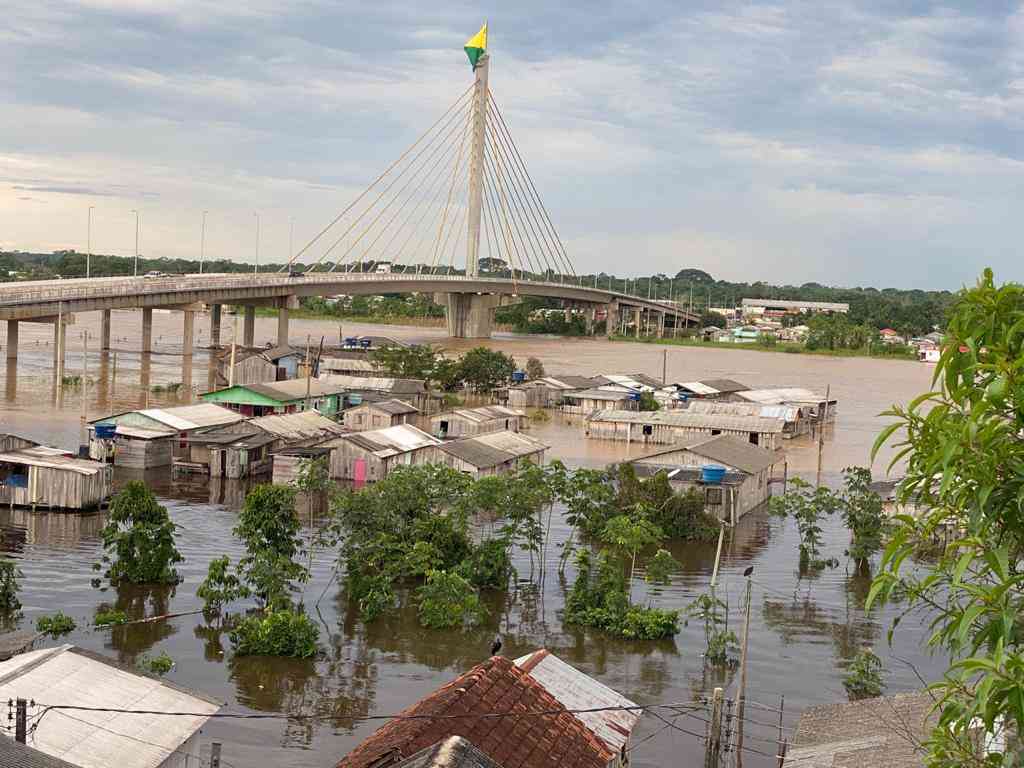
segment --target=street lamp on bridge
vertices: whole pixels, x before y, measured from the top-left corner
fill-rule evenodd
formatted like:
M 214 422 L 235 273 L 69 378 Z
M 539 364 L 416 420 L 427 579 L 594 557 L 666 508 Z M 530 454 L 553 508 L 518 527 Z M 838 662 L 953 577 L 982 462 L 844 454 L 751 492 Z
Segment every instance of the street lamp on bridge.
M 254 212 L 254 216 L 256 221 L 255 259 L 254 273 L 258 273 L 259 259 L 260 229 L 260 217 L 258 212 Z
M 201 238 L 201 256 L 200 260 L 199 273 L 203 273 L 205 257 L 205 235 L 206 219 L 208 211 L 204 210 L 202 213 Z
M 91 275 L 91 213 L 95 206 L 89 206 L 87 214 L 87 249 L 86 276 L 88 279 Z
M 138 277 L 138 269 L 139 249 L 138 245 L 139 241 L 139 211 L 136 209 L 132 209 L 131 213 L 134 213 L 136 218 L 135 237 L 135 246 L 134 265 L 133 276 Z

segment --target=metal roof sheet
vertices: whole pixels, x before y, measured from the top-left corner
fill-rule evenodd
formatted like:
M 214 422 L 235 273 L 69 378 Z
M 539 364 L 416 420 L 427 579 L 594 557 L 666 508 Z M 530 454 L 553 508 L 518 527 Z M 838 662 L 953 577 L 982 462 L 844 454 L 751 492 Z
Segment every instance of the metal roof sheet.
M 148 429 L 123 425 L 116 425 L 115 434 L 145 440 L 156 439 L 172 437 L 176 435 L 176 431 L 167 430 L 169 431 Z
M 562 705 L 567 709 L 577 711 L 575 716 L 603 741 L 617 751 L 625 745 L 641 714 L 639 710 L 612 710 L 600 712 L 581 712 L 577 710 L 595 709 L 606 707 L 637 707 L 636 703 L 628 699 L 609 687 L 573 667 L 545 649 L 515 659 L 516 665 L 525 671 Z
M 373 373 L 381 371 L 381 366 L 370 360 L 364 358 L 344 357 L 325 357 L 320 362 L 319 366 L 321 371 L 328 373 L 335 371 L 349 371 L 367 373 Z
M 456 457 L 480 469 L 492 468 L 513 460 L 516 456 L 506 451 L 480 442 L 473 437 L 449 442 L 439 445 L 439 450 Z
M 424 380 L 381 377 L 367 377 L 338 374 L 324 374 L 319 377 L 321 381 L 335 383 L 347 390 L 360 391 L 368 390 L 396 394 L 413 394 L 425 392 L 426 386 Z
M 289 414 L 273 414 L 253 419 L 247 423 L 253 427 L 276 437 L 288 440 L 302 440 L 320 437 L 327 437 L 344 434 L 348 431 L 345 427 L 315 411 L 305 411 Z
M 81 768 L 56 757 L 48 755 L 32 747 L 22 744 L 7 736 L 0 736 L 0 766 L 7 768 Z
M 749 389 L 737 392 L 736 395 L 748 401 L 766 404 L 801 403 L 819 403 L 824 401 L 825 397 L 806 388 L 792 387 L 779 388 Z
M 768 418 L 780 418 L 788 422 L 795 422 L 801 417 L 800 407 L 793 405 L 767 405 L 750 402 L 724 402 L 700 400 L 693 400 L 685 410 L 696 413 L 709 413 L 762 416 Z
M 450 736 L 398 763 L 394 764 L 394 768 L 503 768 L 500 764 L 478 749 L 468 740 L 460 736 Z
M 554 375 L 542 379 L 557 387 L 564 389 L 586 389 L 600 384 L 596 378 L 577 375 Z
M 83 476 L 94 475 L 103 470 L 106 465 L 100 462 L 74 457 L 59 449 L 47 448 L 43 446 L 37 446 L 13 451 L 0 453 L 0 462 L 24 466 L 31 466 L 69 471 Z
M 236 412 L 213 403 L 199 403 L 191 405 L 168 408 L 156 408 L 141 410 L 138 413 L 159 423 L 164 424 L 176 431 L 186 431 L 199 428 L 229 424 L 242 421 L 245 417 Z
M 713 414 L 691 413 L 686 410 L 643 412 L 609 409 L 595 412 L 588 417 L 591 422 L 612 422 L 675 426 L 681 428 L 704 429 L 727 429 L 739 431 L 766 433 L 782 433 L 784 426 L 783 419 L 754 416 L 737 416 L 726 414 Z
M 472 408 L 462 408 L 435 415 L 432 419 L 450 419 L 455 416 L 475 423 L 482 423 L 488 421 L 500 420 L 525 416 L 525 413 L 519 410 L 499 405 L 491 405 Z
M 305 399 L 307 393 L 307 380 L 310 397 L 320 397 L 339 394 L 345 391 L 346 387 L 339 383 L 326 381 L 321 378 L 302 378 L 276 382 L 264 382 L 238 386 L 280 402 L 288 402 Z
M 83 713 L 53 709 L 35 725 L 33 746 L 44 753 L 61 758 L 83 768 L 157 768 L 220 708 L 220 703 L 206 696 L 185 690 L 159 679 L 130 671 L 103 657 L 68 645 L 20 654 L 0 664 L 0 696 L 4 699 L 18 697 L 34 699 L 41 702 L 108 708 L 116 711 Z M 119 709 L 198 713 L 194 716 L 167 716 L 132 714 L 115 710 Z
M 701 456 L 751 474 L 759 472 L 785 459 L 784 454 L 781 450 L 771 450 L 754 445 L 743 439 L 730 435 L 720 435 L 704 440 L 670 446 L 635 459 L 637 463 L 652 464 L 661 463 L 656 460 L 674 452 L 686 451 Z
M 600 388 L 602 389 L 590 389 L 568 392 L 563 397 L 570 399 L 589 399 L 616 402 L 623 402 L 629 400 L 629 391 Z
M 338 440 L 349 441 L 373 453 L 379 458 L 384 458 L 431 446 L 440 446 L 441 441 L 413 426 L 405 424 L 374 430 L 353 433 L 342 436 Z

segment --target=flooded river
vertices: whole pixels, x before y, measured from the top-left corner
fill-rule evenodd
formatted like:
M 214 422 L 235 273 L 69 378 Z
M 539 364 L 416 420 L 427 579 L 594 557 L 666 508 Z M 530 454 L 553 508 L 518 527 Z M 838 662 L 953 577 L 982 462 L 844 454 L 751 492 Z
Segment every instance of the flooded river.
M 413 605 L 368 625 L 359 621 L 332 579 L 333 554 L 316 551 L 304 602 L 321 624 L 322 656 L 309 662 L 233 657 L 227 637 L 200 615 L 115 630 L 78 629 L 64 640 L 132 662 L 142 654 L 166 652 L 177 662 L 168 679 L 222 699 L 230 710 L 280 713 L 280 720 L 211 720 L 202 742 L 223 741 L 226 766 L 330 766 L 380 724 L 352 718 L 398 711 L 487 656 L 495 631 L 504 635 L 504 653 L 513 657 L 542 646 L 640 703 L 694 702 L 718 684 L 735 689 L 734 671 L 708 672 L 702 664 L 703 628 L 693 621 L 671 642 L 629 643 L 561 626 L 565 589 L 557 574 L 557 555 L 549 555 L 544 589 L 521 581 L 506 599 L 492 599 L 489 623 L 471 632 L 424 631 L 418 626 Z M 740 633 L 744 568 L 754 565 L 748 684 L 747 766 L 774 766 L 780 699 L 784 697 L 783 726 L 787 736 L 806 705 L 844 700 L 841 668 L 862 646 L 871 645 L 887 665 L 889 692 L 921 687 L 913 669 L 934 680 L 946 666 L 920 650 L 926 631 L 905 620 L 889 649 L 884 638 L 895 609 L 867 614 L 861 608 L 869 584 L 847 573 L 843 551 L 848 538 L 836 519 L 826 523 L 826 553 L 845 564 L 810 581 L 797 581 L 797 534 L 794 526 L 759 514 L 746 516 L 725 549 L 719 593 L 728 596 L 730 627 Z M 824 446 L 824 481 L 837 484 L 843 467 L 867 464 L 870 447 L 884 421 L 876 415 L 894 402 L 905 402 L 928 387 L 932 368 L 918 363 L 716 349 L 672 348 L 603 340 L 502 336 L 489 343 L 523 362 L 532 355 L 551 373 L 640 372 L 677 381 L 726 376 L 754 386 L 830 387 L 839 404 L 838 419 Z M 184 581 L 174 589 L 94 588 L 92 564 L 99 558 L 101 517 L 0 511 L 0 524 L 25 531 L 5 546 L 23 570 L 24 627 L 59 607 L 86 627 L 98 609 L 114 606 L 135 617 L 200 609 L 195 592 L 210 559 L 227 553 L 235 561 L 242 550 L 230 534 L 246 487 L 226 481 L 172 482 L 165 470 L 145 478 L 160 496 L 178 527 Z M 82 373 L 81 330 L 92 332 L 85 411 L 89 418 L 146 405 L 175 405 L 189 400 L 189 386 L 168 394 L 166 385 L 183 381 L 180 314 L 154 313 L 154 355 L 139 355 L 140 314 L 114 312 L 115 355 L 95 352 L 99 318 L 83 313 L 68 331 L 67 376 Z M 52 328 L 22 324 L 19 365 L 6 367 L 0 392 L 0 429 L 73 449 L 81 439 L 82 398 L 75 387 L 57 392 L 52 379 Z M 634 737 L 636 766 L 690 765 L 702 758 L 706 713 L 698 709 L 668 724 L 645 716 Z M 638 446 L 583 439 L 580 421 L 557 416 L 547 423 L 531 425 L 531 433 L 553 446 L 549 454 L 571 466 L 601 466 L 639 451 Z M 714 546 L 680 545 L 673 552 L 685 567 L 669 586 L 650 591 L 645 598 L 659 607 L 682 608 L 707 589 L 714 560 Z M 362 325 L 292 320 L 292 343 L 364 333 L 442 344 L 454 352 L 477 342 L 445 340 L 442 329 Z M 813 479 L 818 451 L 809 441 L 787 444 L 790 472 Z M 197 349 L 189 371 L 193 393 L 205 391 L 211 382 L 208 354 Z M 277 329 L 274 318 L 257 318 L 257 343 L 272 340 Z M 557 511 L 551 545 L 556 553 L 569 532 Z M 197 345 L 209 338 L 205 319 L 197 319 Z M 318 517 L 302 514 L 307 537 L 316 529 Z M 222 338 L 230 342 L 233 322 L 226 317 Z M 523 579 L 529 572 L 529 558 L 516 562 Z

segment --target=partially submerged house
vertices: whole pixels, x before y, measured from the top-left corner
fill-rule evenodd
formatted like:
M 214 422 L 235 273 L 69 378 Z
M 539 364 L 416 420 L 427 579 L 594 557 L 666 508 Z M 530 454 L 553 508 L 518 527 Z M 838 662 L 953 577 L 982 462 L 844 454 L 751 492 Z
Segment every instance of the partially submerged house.
M 429 400 L 429 393 L 423 380 L 375 376 L 325 375 L 321 374 L 320 380 L 343 388 L 346 393 L 346 406 L 358 405 L 365 399 L 398 399 L 411 404 L 421 411 L 426 410 Z
M 266 349 L 252 348 L 236 348 L 234 352 L 234 365 L 232 369 L 232 354 L 230 348 L 221 352 L 218 361 L 218 380 L 221 385 L 241 385 L 297 379 L 306 354 L 285 345 Z
M 470 741 L 460 736 L 455 735 L 445 738 L 407 758 L 391 765 L 395 768 L 504 768 L 474 746 Z
M 99 508 L 112 492 L 113 468 L 105 463 L 75 457 L 60 449 L 37 445 L 0 451 L 0 506 L 42 508 L 57 510 L 87 510 Z
M 749 388 L 745 385 L 730 379 L 708 379 L 699 381 L 682 382 L 672 385 L 680 399 L 686 400 L 699 399 L 718 400 L 733 399 L 728 396 Z
M 495 656 L 471 669 L 402 712 L 403 716 L 389 721 L 342 759 L 336 768 L 389 768 L 455 736 L 465 739 L 497 765 L 508 768 L 619 768 L 625 761 L 625 751 L 608 743 L 547 689 L 546 685 L 507 658 Z M 453 716 L 495 713 L 530 712 L 530 717 L 487 717 Z
M 361 482 L 372 482 L 382 479 L 397 466 L 432 463 L 436 457 L 436 447 L 440 445 L 441 441 L 414 426 L 406 424 L 387 428 L 353 433 L 325 442 L 322 446 L 331 448 L 330 472 L 331 478 Z
M 635 401 L 633 393 L 617 388 L 592 388 L 582 390 L 567 392 L 562 397 L 562 411 L 573 414 L 587 414 L 599 410 L 625 410 L 630 403 Z
M 437 461 L 474 477 L 501 474 L 513 471 L 525 462 L 543 464 L 544 455 L 549 446 L 525 434 L 506 431 L 500 431 L 442 443 L 438 448 Z
M 782 419 L 784 423 L 782 436 L 787 439 L 807 434 L 811 431 L 811 420 L 801 406 L 784 404 L 774 405 L 764 405 L 752 402 L 724 402 L 713 400 L 694 400 L 687 404 L 687 410 L 692 413 L 723 414 L 742 416 L 757 416 Z
M 729 435 L 721 435 L 683 445 L 675 445 L 629 461 L 638 477 L 645 478 L 664 472 L 673 488 L 681 492 L 696 490 L 704 496 L 705 510 L 718 519 L 734 523 L 743 516 L 767 502 L 771 494 L 771 483 L 776 480 L 785 480 L 786 457 L 782 450 L 772 450 L 753 445 L 746 440 Z M 782 478 L 776 476 L 781 465 Z
M 302 466 L 307 462 L 322 459 L 329 465 L 332 448 L 327 446 L 307 446 L 303 447 L 287 448 L 275 452 L 271 455 L 272 465 L 272 484 L 289 485 L 294 483 L 299 476 Z
M 570 375 L 560 375 L 556 376 L 547 376 L 512 386 L 508 388 L 508 405 L 513 408 L 536 407 L 542 408 L 557 407 L 563 404 L 563 399 L 567 394 L 597 386 L 596 379 L 589 377 Z
M 342 351 L 329 355 L 325 355 L 320 361 L 318 371 L 319 375 L 346 375 L 368 377 L 380 375 L 382 370 L 381 366 L 364 353 L 353 351 Z
M 23 698 L 62 706 L 49 710 L 33 724 L 31 747 L 38 751 L 80 768 L 182 768 L 200 765 L 200 730 L 214 713 L 220 709 L 221 703 L 207 696 L 121 666 L 111 659 L 72 645 L 61 645 L 20 654 L 0 663 L 0 695 L 5 699 Z M 139 715 L 127 710 L 155 713 Z M 91 711 L 76 711 L 75 705 Z
M 349 429 L 355 431 L 374 429 L 411 423 L 415 420 L 419 413 L 419 409 L 409 403 L 402 400 L 392 398 L 378 401 L 366 401 L 361 404 L 345 410 L 342 416 L 344 425 Z
M 824 423 L 829 424 L 835 421 L 837 409 L 837 399 L 824 396 L 802 387 L 784 387 L 746 390 L 735 393 L 735 399 L 742 401 L 764 404 L 793 405 L 803 408 L 806 415 L 814 422 L 820 423 L 824 416 Z
M 201 394 L 200 398 L 207 403 L 216 403 L 239 413 L 246 417 L 254 417 L 314 410 L 325 416 L 331 417 L 339 412 L 346 389 L 343 385 L 320 378 L 302 378 L 285 381 L 256 383 L 229 387 Z
M 771 449 L 778 447 L 784 428 L 783 419 L 721 414 L 690 413 L 686 410 L 656 411 L 651 412 L 635 411 L 609 410 L 593 412 L 585 421 L 585 435 L 589 438 L 617 440 L 633 443 L 672 445 L 679 443 L 691 443 L 702 437 L 710 438 L 722 434 L 733 435 L 750 443 Z
M 181 455 L 185 448 L 184 440 L 200 433 L 243 421 L 245 416 L 210 402 L 191 405 L 167 408 L 155 408 L 125 412 L 91 422 L 89 428 L 89 457 L 102 461 L 112 461 L 115 466 L 142 470 L 171 465 L 175 455 Z
M 500 431 L 519 431 L 526 414 L 519 410 L 499 405 L 491 405 L 472 408 L 464 408 L 443 412 L 430 417 L 431 433 L 440 438 L 453 438 L 471 436 Z

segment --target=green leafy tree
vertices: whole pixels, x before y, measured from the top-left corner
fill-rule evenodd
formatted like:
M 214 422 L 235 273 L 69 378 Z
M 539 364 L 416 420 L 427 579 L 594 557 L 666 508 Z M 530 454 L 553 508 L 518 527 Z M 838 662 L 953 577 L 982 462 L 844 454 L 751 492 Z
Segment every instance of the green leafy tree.
M 835 565 L 834 561 L 822 559 L 820 551 L 823 543 L 821 521 L 824 516 L 832 514 L 841 507 L 842 501 L 840 497 L 825 487 L 815 487 L 800 478 L 795 478 L 789 482 L 794 488 L 781 496 L 772 498 L 769 505 L 769 510 L 772 515 L 783 518 L 792 517 L 796 522 L 800 537 L 799 554 L 799 565 L 801 572 L 821 570 L 826 567 Z
M 986 270 L 976 287 L 960 293 L 948 323 L 947 342 L 934 374 L 934 390 L 887 412 L 895 421 L 880 434 L 875 450 L 898 434 L 896 462 L 906 459 L 906 475 L 898 490 L 898 501 L 924 511 L 899 517 L 868 597 L 868 605 L 900 596 L 905 613 L 927 608 L 932 619 L 928 646 L 953 660 L 943 679 L 931 686 L 939 698 L 939 719 L 927 744 L 926 764 L 932 768 L 1009 765 L 1015 756 L 980 755 L 977 725 L 1018 735 L 1024 725 L 1024 634 L 1020 618 L 1024 615 L 1024 470 L 1024 333 L 1024 286 L 1014 283 L 996 287 L 991 270 Z M 906 568 L 916 550 L 944 539 L 947 532 L 955 533 L 926 571 Z
M 419 621 L 426 628 L 448 628 L 479 623 L 485 617 L 486 612 L 473 585 L 459 574 L 441 570 L 432 570 L 427 573 L 425 582 L 417 591 Z
M 883 666 L 880 658 L 869 649 L 862 649 L 857 655 L 848 668 L 843 680 L 843 684 L 851 701 L 855 700 L 880 696 L 884 690 L 883 673 Z
M 462 383 L 462 368 L 459 361 L 447 358 L 439 358 L 435 364 L 432 373 L 432 379 L 440 389 L 446 392 L 452 392 L 458 389 Z
M 645 582 L 666 585 L 670 583 L 671 575 L 680 569 L 680 564 L 666 549 L 659 549 L 651 560 L 647 565 L 645 577 Z
M 645 391 L 640 394 L 640 397 L 638 403 L 638 410 L 644 412 L 652 412 L 660 410 L 661 406 L 652 392 Z
M 856 564 L 859 571 L 863 574 L 869 573 L 869 559 L 882 548 L 882 538 L 885 531 L 886 524 L 881 497 L 870 489 L 872 478 L 870 470 L 862 467 L 854 467 L 844 470 L 844 488 L 841 498 L 839 508 L 846 526 L 851 532 L 852 538 L 847 554 Z
M 738 640 L 734 632 L 728 629 L 728 614 L 727 607 L 712 591 L 699 596 L 687 606 L 687 615 L 702 621 L 706 644 L 705 660 L 714 664 L 724 664 L 730 661 L 730 652 L 738 651 Z
M 627 598 L 631 598 L 631 587 L 635 573 L 637 556 L 641 550 L 658 542 L 663 538 L 663 533 L 659 527 L 649 521 L 642 506 L 632 508 L 629 514 L 616 516 L 609 520 L 601 536 L 602 540 L 611 545 L 616 552 L 630 562 L 629 579 L 627 586 Z
M 329 473 L 329 462 L 327 456 L 303 458 L 300 462 L 293 483 L 299 491 L 310 494 L 321 493 L 329 490 L 332 484 Z
M 76 623 L 73 618 L 58 611 L 57 613 L 47 616 L 42 616 L 37 619 L 36 626 L 38 632 L 55 637 L 69 633 L 76 628 Z
M 541 361 L 535 357 L 531 357 L 527 359 L 526 368 L 526 372 L 527 376 L 530 380 L 534 380 L 542 378 L 546 375 L 544 367 Z
M 463 356 L 460 361 L 460 370 L 461 378 L 467 386 L 478 392 L 490 392 L 509 381 L 515 369 L 515 361 L 509 356 L 501 352 L 481 346 L 468 351 Z
M 238 624 L 230 633 L 229 637 L 235 649 L 236 654 L 240 656 L 260 655 L 299 658 L 309 658 L 315 656 L 318 650 L 319 626 L 304 613 L 286 609 L 272 610 L 248 617 Z
M 24 576 L 14 561 L 8 558 L 0 558 L 0 615 L 9 616 L 20 610 L 22 604 L 18 597 L 20 586 L 18 580 Z
M 204 601 L 204 612 L 215 613 L 219 611 L 226 605 L 236 600 L 250 595 L 250 591 L 231 570 L 229 556 L 223 556 L 213 560 L 209 563 L 207 576 L 197 590 L 197 596 Z
M 294 512 L 295 492 L 291 487 L 260 484 L 248 493 L 233 534 L 245 543 L 247 553 L 239 562 L 239 572 L 251 591 L 264 606 L 276 609 L 290 604 L 289 593 L 297 588 L 296 583 L 306 583 L 310 572 L 297 559 L 305 553 L 299 536 L 300 524 Z
M 371 352 L 371 358 L 389 375 L 402 378 L 421 379 L 429 382 L 433 376 L 434 370 L 440 357 L 440 352 L 428 345 L 412 345 L 407 347 L 397 346 L 386 346 Z
M 102 560 L 109 565 L 105 575 L 114 584 L 124 582 L 140 584 L 176 583 L 181 579 L 173 566 L 184 559 L 175 547 L 174 534 L 176 527 L 169 517 L 166 509 L 158 503 L 155 495 L 141 481 L 131 481 L 111 500 L 108 521 L 101 533 L 105 552 Z

